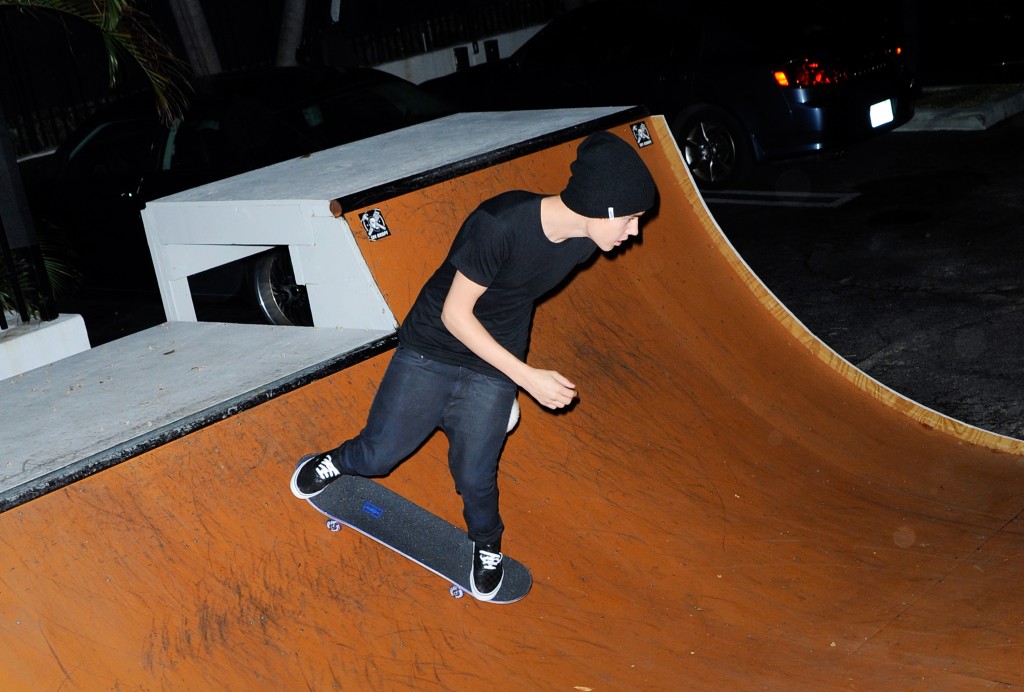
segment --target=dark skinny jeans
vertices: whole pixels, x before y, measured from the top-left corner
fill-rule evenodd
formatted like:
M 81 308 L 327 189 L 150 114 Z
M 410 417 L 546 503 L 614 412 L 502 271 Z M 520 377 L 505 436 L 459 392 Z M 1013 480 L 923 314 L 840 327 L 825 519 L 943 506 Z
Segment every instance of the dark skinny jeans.
M 463 501 L 463 514 L 470 539 L 480 543 L 499 544 L 504 529 L 498 506 L 497 468 L 517 387 L 513 382 L 479 373 L 468 368 L 440 363 L 399 344 L 392 357 L 372 404 L 366 425 L 359 435 L 341 445 L 334 456 L 341 459 L 342 472 L 369 477 L 385 476 L 417 449 L 436 428 L 443 430 L 449 441 L 449 469 Z

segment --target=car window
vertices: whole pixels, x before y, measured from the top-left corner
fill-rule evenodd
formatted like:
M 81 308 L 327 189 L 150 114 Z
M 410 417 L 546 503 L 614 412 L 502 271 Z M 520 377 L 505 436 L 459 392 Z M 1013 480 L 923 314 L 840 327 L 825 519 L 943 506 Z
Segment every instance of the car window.
M 373 91 L 396 107 L 405 117 L 416 120 L 430 119 L 452 113 L 453 107 L 435 96 L 407 82 L 401 81 L 384 81 L 372 87 Z
M 244 101 L 230 105 L 215 115 L 201 116 L 197 114 L 176 125 L 169 135 L 162 162 L 162 169 L 180 172 L 211 172 L 230 173 L 269 164 L 316 150 L 317 144 L 295 127 L 283 126 L 279 119 L 266 106 L 256 101 Z
M 433 97 L 399 83 L 382 82 L 356 91 L 336 93 L 278 113 L 283 125 L 302 132 L 322 149 L 372 136 L 449 113 L 452 109 Z
M 739 59 L 765 55 L 787 57 L 791 54 L 812 51 L 820 53 L 840 51 L 850 43 L 859 46 L 872 43 L 875 38 L 893 30 L 894 16 L 890 13 L 865 11 L 860 5 L 827 6 L 819 3 L 813 10 L 794 15 L 778 12 L 774 6 L 752 6 L 739 11 L 720 6 L 710 7 L 705 18 L 702 36 L 702 54 L 705 58 L 716 59 L 720 58 Z
M 337 94 L 330 98 L 326 98 L 292 111 L 281 113 L 280 117 L 290 126 L 307 130 L 318 143 L 320 149 L 365 138 L 389 129 L 400 127 L 402 123 L 401 111 L 372 91 L 364 91 L 359 93 Z
M 452 112 L 452 108 L 436 98 L 401 82 L 384 82 L 356 90 L 337 92 L 276 108 L 254 98 L 208 110 L 205 117 L 193 116 L 173 128 L 164 152 L 162 167 L 166 170 L 228 173 L 277 162 L 371 136 Z
M 63 174 L 68 178 L 79 179 L 114 176 L 139 175 L 145 171 L 151 155 L 154 135 L 154 125 L 149 121 L 127 119 L 104 122 L 86 135 L 70 151 L 64 164 Z
M 237 157 L 231 150 L 226 137 L 222 134 L 219 120 L 213 119 L 179 121 L 170 132 L 162 161 L 161 169 L 187 172 L 215 168 L 227 167 L 236 161 Z

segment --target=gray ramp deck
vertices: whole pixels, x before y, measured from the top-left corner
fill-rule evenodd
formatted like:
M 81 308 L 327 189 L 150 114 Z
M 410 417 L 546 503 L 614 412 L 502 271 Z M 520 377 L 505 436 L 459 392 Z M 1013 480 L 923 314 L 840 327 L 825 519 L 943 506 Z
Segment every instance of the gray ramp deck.
M 0 512 L 171 440 L 391 347 L 394 332 L 212 323 L 169 322 L 0 382 L 0 404 L 4 413 L 5 429 L 0 438 Z

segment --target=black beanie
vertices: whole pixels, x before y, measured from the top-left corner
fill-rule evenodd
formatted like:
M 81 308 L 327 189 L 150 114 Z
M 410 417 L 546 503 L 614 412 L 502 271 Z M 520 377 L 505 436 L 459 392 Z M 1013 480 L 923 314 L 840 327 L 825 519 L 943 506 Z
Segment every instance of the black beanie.
M 651 175 L 643 161 L 634 149 L 622 139 L 606 131 L 598 131 L 587 137 L 578 147 L 576 160 L 570 165 L 571 175 L 566 188 L 560 196 L 567 207 L 576 213 L 589 218 L 611 218 L 628 216 L 646 211 L 654 205 L 657 193 L 657 188 Z

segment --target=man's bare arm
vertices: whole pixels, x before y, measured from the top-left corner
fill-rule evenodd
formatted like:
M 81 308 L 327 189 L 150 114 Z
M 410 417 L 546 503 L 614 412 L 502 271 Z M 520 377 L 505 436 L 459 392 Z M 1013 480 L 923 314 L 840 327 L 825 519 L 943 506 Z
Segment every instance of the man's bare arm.
M 566 407 L 576 395 L 575 386 L 570 380 L 555 371 L 534 368 L 515 356 L 495 340 L 473 313 L 476 303 L 487 289 L 457 271 L 443 307 L 441 318 L 448 331 L 480 358 L 507 376 L 543 406 L 554 409 Z

